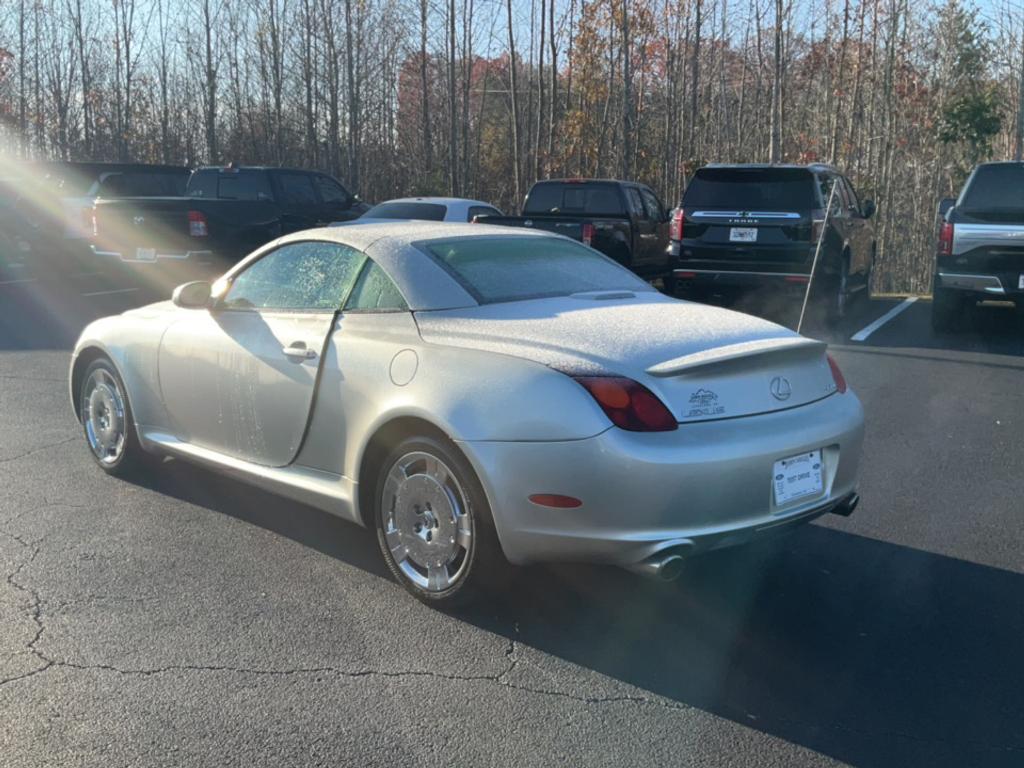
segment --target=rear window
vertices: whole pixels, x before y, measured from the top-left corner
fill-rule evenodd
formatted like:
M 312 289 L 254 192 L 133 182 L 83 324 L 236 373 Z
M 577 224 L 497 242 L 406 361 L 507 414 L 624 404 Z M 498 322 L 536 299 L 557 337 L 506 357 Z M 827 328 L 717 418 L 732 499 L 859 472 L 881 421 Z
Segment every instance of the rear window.
M 764 168 L 750 169 L 720 168 L 703 168 L 698 170 L 686 189 L 683 199 L 683 206 L 687 208 L 715 208 L 746 212 L 755 211 L 775 211 L 798 212 L 819 207 L 816 199 L 813 174 L 803 169 Z
M 443 221 L 447 210 L 446 205 L 425 203 L 406 202 L 395 202 L 393 203 L 383 203 L 373 207 L 363 216 L 368 219 L 379 218 L 383 219 Z
M 598 216 L 625 216 L 625 211 L 616 186 L 610 184 L 538 183 L 531 189 L 523 209 L 524 215 L 551 214 L 563 213 L 568 214 Z
M 620 290 L 649 290 L 648 285 L 631 273 L 597 252 L 564 238 L 502 236 L 465 238 L 455 240 L 426 242 L 418 245 L 443 265 L 481 304 L 565 295 L 593 291 Z
M 1020 164 L 979 166 L 974 173 L 964 193 L 960 208 L 967 214 L 1014 212 L 1024 211 L 1024 165 Z
M 106 176 L 99 186 L 98 195 L 106 198 L 137 197 L 183 196 L 188 178 L 188 173 L 170 173 L 166 172 L 130 173 L 114 173 Z
M 188 182 L 187 189 L 187 196 L 196 197 L 241 200 L 253 201 L 258 200 L 272 200 L 273 196 L 270 188 L 268 175 L 264 170 L 243 170 L 233 171 L 207 170 L 194 172 Z

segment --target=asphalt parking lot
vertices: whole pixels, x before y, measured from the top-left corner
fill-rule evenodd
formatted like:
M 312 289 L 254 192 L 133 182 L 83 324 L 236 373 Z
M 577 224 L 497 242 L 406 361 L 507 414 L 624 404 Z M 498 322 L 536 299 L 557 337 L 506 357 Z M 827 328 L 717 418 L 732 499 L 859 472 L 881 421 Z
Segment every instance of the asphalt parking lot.
M 5 766 L 670 765 L 1024 766 L 1024 524 L 1024 322 L 1002 308 L 980 311 L 971 330 L 941 337 L 930 332 L 928 302 L 861 301 L 841 328 L 823 333 L 868 414 L 859 508 L 853 517 L 822 519 L 774 542 L 691 560 L 681 581 L 661 586 L 615 570 L 569 566 L 523 569 L 493 603 L 450 616 L 415 603 L 387 574 L 371 534 L 337 519 L 174 461 L 140 485 L 108 478 L 93 466 L 67 401 L 68 350 L 86 321 L 152 300 L 157 292 L 86 273 L 0 281 L 0 761 Z

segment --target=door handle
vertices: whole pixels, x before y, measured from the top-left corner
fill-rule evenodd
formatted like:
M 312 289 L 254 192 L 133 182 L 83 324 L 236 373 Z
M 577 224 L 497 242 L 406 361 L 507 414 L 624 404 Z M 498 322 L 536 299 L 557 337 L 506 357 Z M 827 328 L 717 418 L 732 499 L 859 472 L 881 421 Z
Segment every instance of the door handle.
M 297 358 L 300 360 L 309 360 L 314 359 L 318 356 L 315 350 L 307 348 L 304 342 L 294 342 L 289 346 L 282 349 L 283 354 L 287 357 L 292 358 Z

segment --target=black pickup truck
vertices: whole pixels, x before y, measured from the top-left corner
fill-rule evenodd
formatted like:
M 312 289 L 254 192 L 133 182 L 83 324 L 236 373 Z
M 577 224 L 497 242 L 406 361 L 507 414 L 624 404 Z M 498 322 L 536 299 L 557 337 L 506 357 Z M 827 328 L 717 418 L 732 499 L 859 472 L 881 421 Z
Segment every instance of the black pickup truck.
M 521 216 L 479 216 L 475 220 L 482 223 L 540 229 L 567 236 L 594 248 L 647 279 L 662 278 L 666 291 L 674 291 L 673 265 L 668 248 L 668 231 L 669 213 L 654 192 L 643 184 L 613 180 L 566 179 L 540 181 L 533 185 L 525 200 Z
M 199 168 L 191 174 L 182 197 L 98 199 L 93 208 L 92 251 L 107 265 L 156 263 L 221 267 L 235 262 L 258 247 L 282 235 L 335 222 L 357 218 L 369 208 L 331 176 L 313 171 L 283 168 L 227 166 Z
M 983 301 L 1013 302 L 1018 311 L 1024 310 L 1024 162 L 994 162 L 979 165 L 973 170 L 958 199 L 945 199 L 939 204 L 940 225 L 933 286 L 932 323 L 934 330 L 942 332 L 960 329 L 963 311 Z

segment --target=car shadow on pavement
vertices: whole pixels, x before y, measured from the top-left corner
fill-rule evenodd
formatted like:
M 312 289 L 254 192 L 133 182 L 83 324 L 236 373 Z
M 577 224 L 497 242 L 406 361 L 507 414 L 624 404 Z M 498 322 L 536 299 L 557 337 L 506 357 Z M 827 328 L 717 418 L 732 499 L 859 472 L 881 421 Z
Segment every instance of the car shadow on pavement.
M 692 559 L 680 581 L 669 584 L 651 582 L 617 569 L 582 566 L 517 568 L 506 587 L 484 606 L 457 611 L 455 617 L 516 643 L 678 703 L 700 709 L 857 766 L 941 766 L 1020 765 L 1024 759 L 1024 652 L 1024 577 L 1019 574 L 847 533 L 814 523 L 767 542 Z M 390 579 L 372 533 L 330 515 L 179 462 L 169 461 L 146 487 L 264 528 L 384 579 Z M 592 693 L 573 668 L 557 665 L 552 675 L 545 669 L 530 689 Z M 382 600 L 413 600 L 391 589 Z

